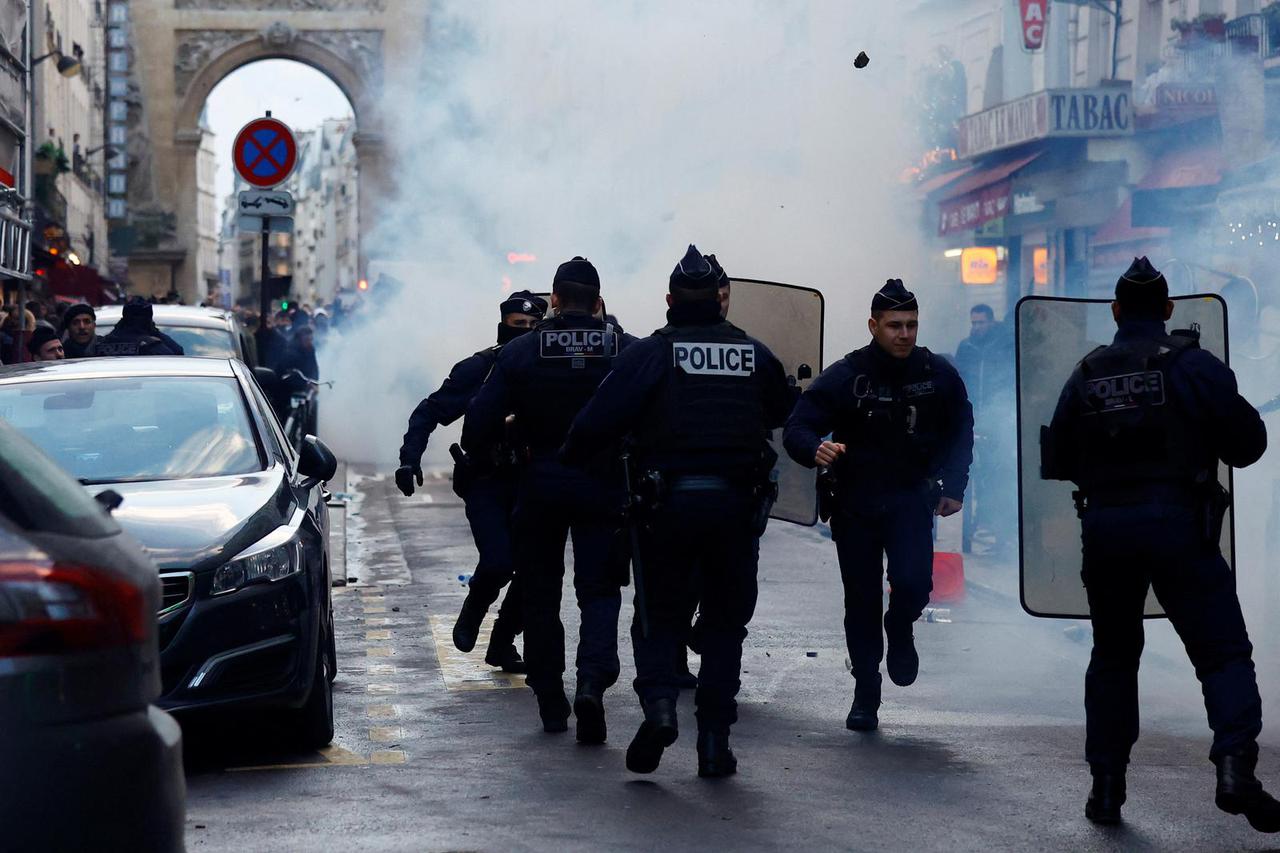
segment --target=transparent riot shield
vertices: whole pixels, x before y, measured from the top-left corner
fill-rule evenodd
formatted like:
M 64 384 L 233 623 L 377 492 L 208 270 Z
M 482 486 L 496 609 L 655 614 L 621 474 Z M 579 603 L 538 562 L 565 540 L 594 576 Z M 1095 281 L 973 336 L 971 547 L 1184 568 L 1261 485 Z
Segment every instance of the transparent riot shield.
M 1089 608 L 1081 577 L 1082 564 L 1080 524 L 1072 496 L 1074 483 L 1040 479 L 1041 427 L 1050 424 L 1061 392 L 1079 361 L 1096 347 L 1111 343 L 1116 329 L 1108 300 L 1083 300 L 1031 296 L 1021 300 L 1016 307 L 1020 558 L 1020 586 L 1022 607 L 1033 616 L 1056 618 L 1089 618 Z M 1175 309 L 1167 329 L 1199 328 L 1202 348 L 1227 361 L 1227 305 L 1217 296 L 1195 295 L 1174 298 Z M 1223 529 L 1221 550 L 1234 569 L 1233 517 L 1229 511 Z M 1153 594 L 1148 597 L 1145 614 L 1149 617 L 1164 616 Z M 1231 490 L 1230 469 L 1222 464 L 1218 473 L 1223 486 Z
M 732 278 L 728 320 L 765 344 L 781 361 L 792 385 L 805 389 L 822 370 L 824 301 L 821 293 L 814 289 L 770 282 Z M 817 523 L 816 471 L 794 463 L 782 449 L 782 429 L 777 429 L 769 438 L 779 457 L 775 469 L 780 492 L 770 517 L 807 526 Z

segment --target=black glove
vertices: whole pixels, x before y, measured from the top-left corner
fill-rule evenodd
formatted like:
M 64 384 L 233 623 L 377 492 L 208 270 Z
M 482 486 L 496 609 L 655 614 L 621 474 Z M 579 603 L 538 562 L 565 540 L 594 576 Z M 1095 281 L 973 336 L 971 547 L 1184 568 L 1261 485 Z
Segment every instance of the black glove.
M 415 478 L 418 486 L 423 485 L 423 473 L 419 465 L 403 465 L 395 470 L 395 482 L 400 491 L 406 496 L 412 496 L 415 490 L 414 485 Z

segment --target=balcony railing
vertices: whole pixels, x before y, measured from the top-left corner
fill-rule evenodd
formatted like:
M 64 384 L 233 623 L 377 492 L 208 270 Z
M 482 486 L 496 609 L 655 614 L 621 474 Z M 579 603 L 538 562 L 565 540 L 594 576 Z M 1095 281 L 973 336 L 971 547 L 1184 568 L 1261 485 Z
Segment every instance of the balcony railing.
M 1227 22 L 1226 27 L 1226 42 L 1231 46 L 1231 53 L 1238 53 L 1245 51 L 1251 52 L 1256 39 L 1256 49 L 1264 60 L 1280 56 L 1280 4 L 1273 4 L 1259 13 L 1245 15 Z
M 31 278 L 30 252 L 32 227 L 30 222 L 25 221 L 10 211 L 0 209 L 0 276 L 27 279 Z

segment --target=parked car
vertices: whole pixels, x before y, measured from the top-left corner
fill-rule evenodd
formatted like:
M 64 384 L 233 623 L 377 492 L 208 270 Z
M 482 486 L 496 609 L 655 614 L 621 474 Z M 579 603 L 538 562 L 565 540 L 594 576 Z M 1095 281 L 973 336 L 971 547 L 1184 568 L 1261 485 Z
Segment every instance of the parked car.
M 182 346 L 186 356 L 225 358 L 236 358 L 251 366 L 257 366 L 256 343 L 251 332 L 244 329 L 232 312 L 216 308 L 158 304 L 152 307 L 155 325 Z M 96 309 L 97 335 L 104 336 L 115 328 L 122 316 L 122 305 L 111 305 Z
M 155 565 L 97 501 L 30 442 L 0 420 L 0 721 L 0 850 L 130 849 L 171 851 L 182 849 L 185 799 L 181 732 L 175 720 L 153 704 L 161 691 L 157 612 L 162 610 L 160 581 Z
M 0 414 L 90 489 L 115 489 L 125 500 L 113 517 L 142 543 L 160 569 L 165 598 L 158 624 L 163 691 L 158 704 L 168 710 L 260 709 L 284 717 L 300 745 L 315 747 L 330 742 L 333 732 L 331 684 L 337 669 L 330 590 L 329 527 L 323 484 L 335 474 L 337 461 L 320 440 L 309 436 L 295 453 L 248 367 L 238 360 L 174 357 L 84 359 L 13 366 L 0 371 Z

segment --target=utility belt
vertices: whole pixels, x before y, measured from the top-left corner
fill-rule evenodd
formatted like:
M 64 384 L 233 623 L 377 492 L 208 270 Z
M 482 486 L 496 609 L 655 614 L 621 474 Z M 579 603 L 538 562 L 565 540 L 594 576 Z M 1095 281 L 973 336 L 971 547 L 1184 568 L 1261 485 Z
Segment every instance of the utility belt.
M 632 484 L 634 511 L 638 516 L 647 517 L 660 510 L 671 496 L 679 494 L 713 494 L 748 495 L 753 502 L 752 529 L 756 537 L 763 534 L 770 514 L 778 496 L 778 483 L 770 477 L 733 477 L 720 475 L 672 473 L 654 469 L 643 470 Z
M 817 475 L 818 511 L 820 520 L 827 522 L 840 511 L 841 507 L 851 502 L 851 496 L 857 487 L 847 482 L 831 468 L 820 468 Z M 876 488 L 875 492 L 904 491 L 918 491 L 926 500 L 930 506 L 936 506 L 942 497 L 942 485 L 937 479 L 921 478 L 902 484 L 882 484 Z
M 458 443 L 454 443 L 449 448 L 449 452 L 455 464 L 453 479 L 453 490 L 458 497 L 465 500 L 476 480 L 482 477 L 515 477 L 518 466 L 518 456 L 515 449 L 505 444 L 492 446 L 489 452 L 477 457 L 464 452 Z
M 1148 505 L 1179 506 L 1193 510 L 1196 515 L 1197 525 L 1207 542 L 1215 544 L 1220 541 L 1227 512 L 1232 504 L 1232 494 L 1216 479 L 1210 479 L 1203 483 L 1151 483 L 1122 486 L 1110 486 L 1072 492 L 1078 516 L 1082 518 L 1088 509 L 1128 507 Z

